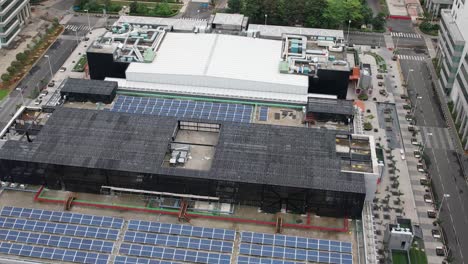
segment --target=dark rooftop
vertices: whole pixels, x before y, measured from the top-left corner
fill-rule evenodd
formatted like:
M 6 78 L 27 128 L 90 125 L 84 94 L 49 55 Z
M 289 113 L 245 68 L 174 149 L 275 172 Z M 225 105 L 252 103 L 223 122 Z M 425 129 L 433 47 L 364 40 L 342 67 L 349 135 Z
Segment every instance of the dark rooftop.
M 12 140 L 6 142 L 0 150 L 0 159 L 46 163 L 73 166 L 170 175 L 178 177 L 206 178 L 210 179 L 329 190 L 361 193 L 365 193 L 363 174 L 340 172 L 340 159 L 336 156 L 335 141 L 336 131 L 309 128 L 223 122 L 216 122 L 221 124 L 221 129 L 210 171 L 201 171 L 161 166 L 172 135 L 180 119 L 173 117 L 165 117 L 150 115 L 121 113 L 106 111 L 77 109 L 61 107 L 55 111 L 32 143 Z M 190 120 L 192 121 L 209 122 L 205 120 Z
M 353 101 L 347 100 L 322 98 L 308 97 L 307 112 L 324 113 L 336 114 L 349 115 L 353 115 L 354 111 Z
M 62 84 L 61 93 L 87 94 L 102 95 L 110 95 L 118 88 L 118 83 L 113 81 L 92 80 L 80 79 L 69 78 Z

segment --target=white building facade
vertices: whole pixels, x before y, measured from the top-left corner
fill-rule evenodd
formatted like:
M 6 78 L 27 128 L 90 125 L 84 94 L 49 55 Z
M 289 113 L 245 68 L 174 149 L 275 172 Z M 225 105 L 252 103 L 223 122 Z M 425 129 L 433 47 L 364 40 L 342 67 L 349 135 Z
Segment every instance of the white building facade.
M 468 54 L 468 26 L 468 3 L 464 2 L 467 0 L 455 0 L 451 10 L 446 9 L 441 11 L 441 17 L 438 52 L 436 57 L 439 59 L 440 75 L 440 83 L 453 103 L 452 112 L 456 126 L 464 148 L 468 149 Z
M 30 6 L 29 0 L 0 0 L 0 48 L 8 46 L 11 43 L 15 36 L 17 36 L 20 31 L 22 26 L 25 25 L 28 19 L 31 15 Z

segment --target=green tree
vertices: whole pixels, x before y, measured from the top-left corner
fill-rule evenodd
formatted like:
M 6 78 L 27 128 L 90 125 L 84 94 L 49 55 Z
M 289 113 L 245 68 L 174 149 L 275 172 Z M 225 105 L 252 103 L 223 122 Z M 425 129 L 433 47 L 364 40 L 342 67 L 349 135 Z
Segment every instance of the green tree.
M 381 12 L 377 15 L 377 16 L 372 19 L 372 23 L 373 29 L 378 30 L 383 30 L 385 26 L 386 21 L 385 18 L 385 14 Z
M 11 80 L 11 76 L 9 74 L 5 73 L 6 74 L 2 74 L 1 77 L 2 81 L 7 82 L 9 82 Z
M 305 27 L 322 28 L 326 24 L 324 14 L 327 9 L 328 5 L 328 4 L 327 0 L 307 0 L 305 6 L 305 14 L 306 12 L 307 16 L 305 19 Z
M 129 8 L 130 6 L 130 13 L 137 13 L 138 5 L 137 1 L 135 0 L 134 1 L 130 3 Z
M 21 68 L 22 67 L 22 63 L 20 63 L 20 62 L 15 60 L 15 61 L 12 62 L 11 65 L 12 66 L 16 68 L 17 69 Z
M 169 16 L 173 14 L 173 12 L 169 4 L 167 3 L 160 3 L 162 4 L 158 4 L 152 11 L 152 14 L 155 16 L 160 16 L 165 17 Z
M 16 73 L 17 69 L 15 67 L 11 66 L 10 65 L 7 69 L 7 70 L 10 75 L 14 75 Z
M 148 7 L 144 4 L 138 3 L 137 8 L 136 14 L 137 12 L 137 14 L 146 15 L 150 12 L 149 11 Z
M 325 12 L 324 16 L 326 24 L 325 27 L 330 28 L 336 28 L 343 27 L 348 25 L 348 21 L 351 21 L 351 24 L 356 27 L 359 27 L 363 19 L 362 8 L 362 3 L 358 0 L 349 0 L 345 1 L 339 0 L 328 0 L 328 6 Z
M 26 55 L 23 53 L 19 53 L 16 55 L 16 59 L 22 63 L 24 63 L 27 59 L 27 55 Z
M 244 0 L 244 3 L 242 7 L 242 11 L 241 13 L 247 16 L 255 23 L 263 23 L 265 12 L 263 11 L 263 7 L 259 0 Z
M 363 15 L 362 23 L 367 25 L 372 23 L 373 19 L 373 12 L 371 8 L 367 5 L 363 4 L 361 9 L 362 17 Z
M 304 24 L 305 16 L 305 1 L 303 0 L 288 0 L 284 2 L 284 20 L 286 24 L 291 26 L 298 25 L 302 25 Z
M 231 13 L 240 13 L 241 9 L 241 0 L 228 0 L 228 11 Z

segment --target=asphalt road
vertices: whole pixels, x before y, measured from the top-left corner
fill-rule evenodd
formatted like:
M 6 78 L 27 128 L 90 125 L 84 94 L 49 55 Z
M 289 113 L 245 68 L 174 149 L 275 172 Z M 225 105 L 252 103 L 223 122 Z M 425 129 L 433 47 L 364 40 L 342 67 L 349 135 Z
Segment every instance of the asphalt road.
M 429 72 L 424 61 L 401 60 L 400 64 L 406 80 L 409 69 L 413 69 L 409 78 L 409 94 L 414 106 L 416 101 L 416 93 L 423 98 L 418 100 L 415 116 L 422 135 L 425 146 L 425 154 L 430 158 L 430 163 L 428 167 L 429 175 L 431 176 L 433 188 L 438 201 L 440 203 L 444 194 L 449 194 L 451 198 L 446 198 L 443 203 L 440 218 L 442 221 L 441 225 L 445 233 L 448 240 L 448 248 L 455 259 L 453 263 L 465 263 L 464 256 L 468 257 L 468 203 L 468 187 L 462 174 L 460 165 L 457 160 L 455 152 L 448 142 L 450 139 L 446 130 L 446 124 L 436 96 L 433 91 Z
M 43 57 L 37 63 L 31 70 L 29 74 L 18 84 L 18 87 L 23 89 L 23 96 L 26 101 L 35 87 L 41 88 L 40 85 L 42 79 L 46 85 L 51 79 L 50 67 L 52 70 L 53 74 L 55 74 L 74 50 L 76 46 L 76 41 L 70 40 L 58 39 L 46 53 L 50 59 L 50 66 L 47 58 Z M 12 91 L 0 110 L 0 123 L 3 127 L 14 113 L 18 104 L 21 104 L 21 95 L 19 91 L 15 90 Z
M 349 43 L 357 45 L 381 46 L 385 45 L 384 35 L 381 33 L 361 32 L 352 32 L 352 30 L 349 34 Z M 347 38 L 347 32 L 345 32 L 345 38 Z

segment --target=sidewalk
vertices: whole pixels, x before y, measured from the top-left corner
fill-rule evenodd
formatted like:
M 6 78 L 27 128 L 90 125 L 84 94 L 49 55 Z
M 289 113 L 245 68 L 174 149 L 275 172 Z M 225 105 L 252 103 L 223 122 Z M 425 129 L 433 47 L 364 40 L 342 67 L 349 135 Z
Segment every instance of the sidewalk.
M 436 240 L 432 237 L 433 219 L 428 218 L 427 214 L 427 210 L 434 209 L 432 205 L 424 201 L 424 196 L 428 191 L 425 186 L 420 184 L 420 179 L 426 175 L 416 170 L 419 160 L 415 158 L 413 152 L 419 149 L 419 146 L 415 146 L 411 144 L 412 133 L 408 129 L 409 124 L 405 117 L 408 111 L 403 108 L 403 105 L 407 104 L 406 100 L 400 98 L 400 94 L 407 94 L 406 89 L 400 84 L 403 83 L 401 71 L 398 62 L 390 60 L 391 52 L 387 50 L 382 52 L 382 55 L 392 67 L 389 73 L 395 76 L 395 80 L 397 84 L 397 88 L 395 90 L 395 105 L 397 110 L 401 133 L 403 140 L 406 159 L 407 169 L 404 177 L 400 177 L 400 181 L 404 179 L 407 186 L 411 188 L 411 191 L 414 197 L 414 211 L 417 215 L 418 223 L 422 229 L 428 263 L 435 264 L 440 264 L 444 258 L 436 255 L 435 249 L 439 246 L 443 246 L 441 242 Z M 421 134 L 417 133 L 416 138 L 418 142 L 422 142 Z

